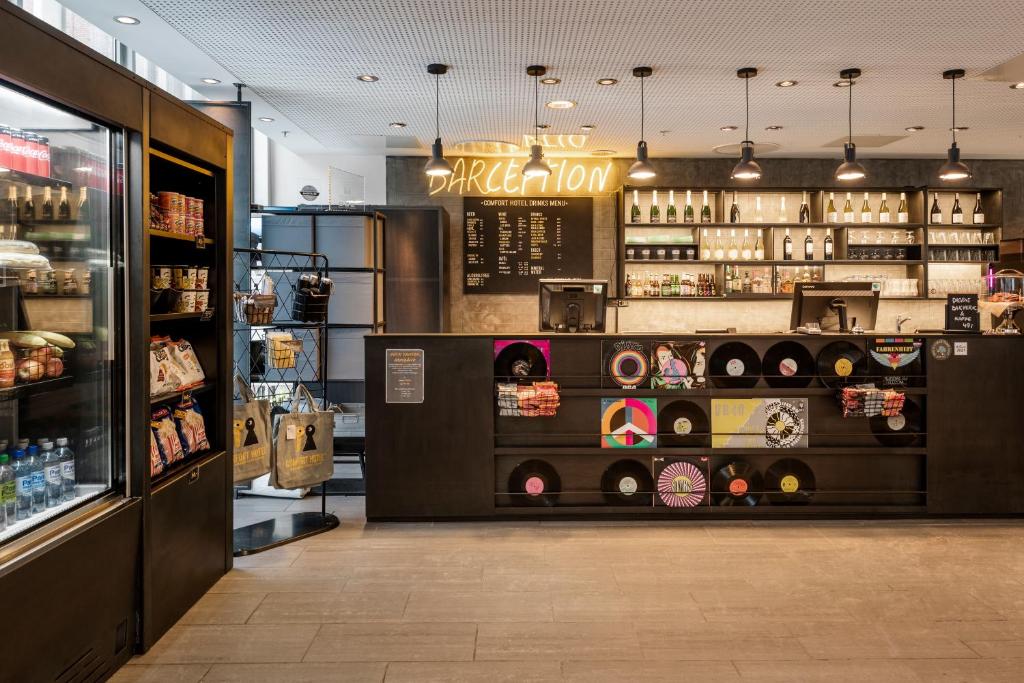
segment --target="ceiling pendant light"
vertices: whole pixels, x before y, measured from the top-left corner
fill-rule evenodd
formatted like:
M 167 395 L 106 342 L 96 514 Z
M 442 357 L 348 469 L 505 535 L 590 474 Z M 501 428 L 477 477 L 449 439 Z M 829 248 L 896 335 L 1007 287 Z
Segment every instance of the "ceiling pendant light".
M 952 81 L 952 128 L 953 138 L 951 146 L 947 153 L 947 161 L 939 168 L 939 178 L 944 181 L 953 181 L 966 179 L 971 177 L 971 172 L 968 166 L 960 160 L 960 151 L 957 145 L 956 138 L 957 129 L 955 114 L 955 81 L 965 76 L 965 71 L 961 69 L 952 69 L 943 72 L 943 78 Z
M 527 66 L 527 74 L 533 77 L 535 81 L 535 131 L 534 142 L 531 146 L 530 159 L 523 167 L 522 174 L 528 178 L 546 176 L 552 173 L 551 169 L 543 158 L 542 147 L 539 143 L 540 128 L 539 121 L 539 78 L 546 73 L 546 67 L 538 65 Z
M 762 170 L 759 164 L 753 159 L 754 149 L 754 143 L 750 140 L 749 131 L 749 79 L 757 75 L 757 69 L 752 67 L 745 67 L 737 70 L 737 77 L 744 79 L 745 83 L 746 120 L 745 131 L 745 138 L 741 144 L 741 158 L 732 171 L 731 178 L 739 180 L 759 180 L 762 175 Z
M 648 66 L 634 68 L 632 74 L 640 79 L 641 91 L 641 135 L 637 147 L 636 160 L 628 170 L 627 175 L 630 179 L 639 180 L 651 179 L 657 175 L 654 166 L 649 162 L 647 144 L 644 138 L 645 107 L 644 92 L 644 79 L 652 75 L 652 68 Z
M 844 162 L 836 169 L 835 178 L 841 181 L 852 181 L 866 178 L 866 170 L 856 159 L 856 148 L 852 138 L 852 93 L 854 89 L 855 79 L 861 75 L 861 69 L 852 68 L 842 70 L 840 74 L 842 81 L 847 82 L 849 94 L 848 105 L 848 142 L 844 144 Z
M 428 73 L 435 76 L 435 115 L 436 137 L 432 147 L 432 154 L 430 160 L 426 163 L 424 171 L 429 176 L 449 176 L 453 171 L 451 164 L 444 158 L 442 141 L 440 136 L 439 121 L 439 76 L 447 73 L 448 66 L 443 64 L 430 64 L 427 68 Z

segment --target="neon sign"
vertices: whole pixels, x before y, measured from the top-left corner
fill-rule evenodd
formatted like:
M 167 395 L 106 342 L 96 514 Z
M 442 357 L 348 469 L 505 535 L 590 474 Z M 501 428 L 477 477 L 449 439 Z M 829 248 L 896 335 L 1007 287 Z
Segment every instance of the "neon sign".
M 453 173 L 448 176 L 432 176 L 429 180 L 429 195 L 446 194 L 482 196 L 493 195 L 534 195 L 555 194 L 582 195 L 608 192 L 616 186 L 615 167 L 611 160 L 597 162 L 577 159 L 547 159 L 552 172 L 549 176 L 528 178 L 522 175 L 521 170 L 526 158 L 485 158 L 458 157 L 453 160 Z

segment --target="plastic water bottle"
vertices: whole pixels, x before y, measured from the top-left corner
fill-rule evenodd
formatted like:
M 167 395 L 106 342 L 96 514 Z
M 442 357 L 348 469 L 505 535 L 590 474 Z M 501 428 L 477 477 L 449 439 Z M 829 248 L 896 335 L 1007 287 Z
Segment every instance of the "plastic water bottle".
M 47 441 L 41 444 L 41 458 L 44 475 L 45 501 L 45 507 L 50 508 L 60 505 L 63 493 L 62 487 L 61 463 L 58 453 L 54 450 L 51 442 Z
M 16 494 L 16 521 L 28 519 L 32 514 L 32 497 L 33 489 L 31 463 L 26 459 L 24 450 L 18 448 L 14 453 L 13 469 L 15 474 Z
M 4 452 L 0 452 L 0 511 L 0 518 L 6 518 L 7 525 L 13 525 L 16 520 L 16 489 L 15 474 L 13 469 L 9 462 L 10 459 L 8 454 Z
M 62 486 L 62 501 L 72 501 L 77 496 L 76 484 L 75 453 L 67 446 L 68 442 L 67 438 L 57 438 L 56 443 L 57 447 L 56 452 L 59 458 L 61 468 Z
M 30 465 L 32 481 L 32 501 L 31 510 L 32 514 L 37 514 L 43 512 L 46 507 L 45 475 L 41 456 L 39 454 L 39 449 L 37 445 L 33 444 L 28 446 L 26 458 Z

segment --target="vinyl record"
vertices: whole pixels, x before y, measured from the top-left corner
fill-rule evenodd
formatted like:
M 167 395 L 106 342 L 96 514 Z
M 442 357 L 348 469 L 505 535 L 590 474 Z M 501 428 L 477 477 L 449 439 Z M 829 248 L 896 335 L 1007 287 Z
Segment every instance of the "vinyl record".
M 676 508 L 685 508 L 696 507 L 704 501 L 707 490 L 707 484 L 705 476 L 701 469 L 686 459 L 669 463 L 660 473 L 658 477 L 657 488 L 660 499 L 665 506 Z
M 836 388 L 851 384 L 863 383 L 867 370 L 867 358 L 863 349 L 859 346 L 846 341 L 835 341 L 825 346 L 819 353 L 817 357 L 817 372 L 822 383 L 828 388 Z
M 681 400 L 662 401 L 657 418 L 658 426 L 658 444 L 663 447 L 672 446 L 705 447 L 709 446 L 709 420 L 704 411 L 693 401 Z
M 800 460 L 791 458 L 786 458 L 777 461 L 768 467 L 765 476 L 765 490 L 769 501 L 776 505 L 800 505 L 810 503 L 816 487 L 814 474 L 810 467 Z
M 710 367 L 713 383 L 719 388 L 753 388 L 758 382 L 761 372 L 761 362 L 756 352 L 749 346 L 740 342 L 729 342 L 719 346 L 710 356 Z
M 907 397 L 905 401 L 901 415 L 892 417 L 874 416 L 869 418 L 870 429 L 880 444 L 890 447 L 902 447 L 913 446 L 919 442 L 923 431 L 922 416 L 922 411 L 919 405 Z
M 527 342 L 515 342 L 502 349 L 497 355 L 494 362 L 494 374 L 496 378 L 508 379 L 513 378 L 545 378 L 548 374 L 547 363 L 543 354 L 536 346 Z
M 654 487 L 653 478 L 648 468 L 643 464 L 635 460 L 624 459 L 614 463 L 603 472 L 601 483 L 601 489 L 605 499 L 611 505 L 643 505 L 650 506 L 652 502 L 651 497 Z
M 735 461 L 727 464 L 716 471 L 712 479 L 711 491 L 714 504 L 722 506 L 756 506 L 764 493 L 764 478 L 760 472 L 748 463 L 741 461 Z
M 561 483 L 559 475 L 549 463 L 538 459 L 532 459 L 519 464 L 514 468 L 509 477 L 508 490 L 512 497 L 514 505 L 535 505 L 552 506 L 557 504 L 558 496 L 561 490 Z
M 650 369 L 650 364 L 646 353 L 643 349 L 623 348 L 612 353 L 607 362 L 607 368 L 608 374 L 617 385 L 624 387 L 638 387 L 646 382 Z
M 808 387 L 815 375 L 815 362 L 813 357 L 803 344 L 792 341 L 784 341 L 771 346 L 765 353 L 762 360 L 762 372 L 766 382 L 771 388 L 803 388 Z

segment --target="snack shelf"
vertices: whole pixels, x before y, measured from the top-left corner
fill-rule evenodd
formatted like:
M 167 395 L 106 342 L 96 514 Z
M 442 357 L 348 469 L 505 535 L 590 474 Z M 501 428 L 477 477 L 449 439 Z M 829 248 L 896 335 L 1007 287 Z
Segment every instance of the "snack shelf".
M 73 385 L 73 376 L 69 375 L 63 375 L 59 377 L 40 380 L 39 381 L 17 384 L 13 387 L 0 389 L 0 401 L 8 401 L 37 394 L 44 393 L 65 387 Z
M 183 472 L 194 467 L 199 467 L 204 461 L 213 459 L 224 454 L 224 451 L 220 451 L 206 450 L 186 457 L 183 459 L 172 464 L 159 474 L 151 477 L 151 486 L 155 492 L 157 488 L 169 480 L 174 478 Z
M 191 388 L 172 392 L 168 392 L 150 397 L 150 404 L 152 405 L 172 401 L 180 398 L 186 394 L 198 395 L 210 391 L 215 388 L 216 383 L 208 380 L 201 384 Z
M 189 242 L 194 244 L 199 241 L 198 237 L 184 234 L 176 233 L 159 229 L 149 228 L 147 233 L 153 237 Z M 208 237 L 203 237 L 202 242 L 206 245 L 212 245 L 215 241 Z
M 211 319 L 215 313 L 212 309 L 202 312 L 171 313 L 155 314 L 150 315 L 151 322 L 170 321 L 180 320 L 197 319 L 205 321 Z

